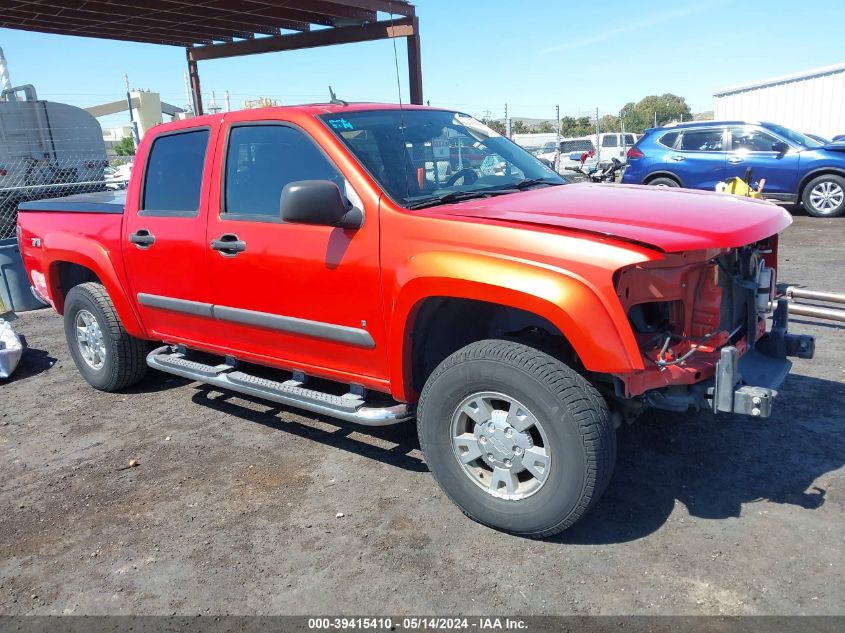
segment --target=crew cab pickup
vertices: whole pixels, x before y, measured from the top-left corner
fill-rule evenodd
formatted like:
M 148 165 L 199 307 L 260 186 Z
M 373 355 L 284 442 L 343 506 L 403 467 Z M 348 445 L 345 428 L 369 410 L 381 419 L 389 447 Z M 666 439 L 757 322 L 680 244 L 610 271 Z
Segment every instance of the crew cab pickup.
M 786 302 L 773 302 L 779 233 L 791 223 L 789 214 L 772 204 L 719 194 L 623 185 L 569 184 L 529 154 L 468 115 L 436 108 L 330 104 L 242 111 L 194 118 L 152 128 L 140 144 L 127 190 L 22 204 L 17 235 L 34 292 L 63 315 L 68 346 L 82 376 L 96 389 L 115 391 L 141 380 L 147 367 L 356 423 L 380 426 L 416 418 L 420 444 L 429 468 L 450 498 L 470 517 L 496 528 L 531 537 L 549 536 L 572 525 L 595 503 L 610 480 L 615 456 L 615 427 L 649 407 L 769 416 L 777 387 L 790 369 L 789 355 L 812 357 L 814 339 L 787 333 Z M 453 164 L 444 153 L 458 143 L 485 159 Z

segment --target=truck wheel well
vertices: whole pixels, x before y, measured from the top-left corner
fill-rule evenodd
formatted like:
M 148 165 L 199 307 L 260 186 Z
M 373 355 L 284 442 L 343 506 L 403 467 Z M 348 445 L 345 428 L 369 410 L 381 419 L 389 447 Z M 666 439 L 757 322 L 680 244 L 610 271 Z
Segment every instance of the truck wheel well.
M 442 361 L 456 351 L 472 343 L 491 338 L 517 341 L 543 351 L 571 365 L 577 360 L 574 350 L 558 328 L 545 318 L 530 312 L 508 306 L 476 300 L 447 297 L 432 297 L 425 300 L 418 310 L 411 335 L 411 354 L 412 386 L 417 393 L 421 392 L 427 378 Z
M 809 183 L 814 179 L 820 176 L 832 174 L 842 177 L 845 177 L 845 171 L 834 168 L 822 168 L 809 173 L 804 176 L 798 187 L 796 204 L 801 202 L 804 190 Z
M 70 262 L 61 261 L 53 263 L 54 269 L 53 280 L 53 297 L 56 304 L 56 308 L 59 313 L 63 313 L 64 300 L 70 290 L 76 286 L 88 282 L 94 282 L 101 283 L 99 277 L 90 269 L 84 266 Z

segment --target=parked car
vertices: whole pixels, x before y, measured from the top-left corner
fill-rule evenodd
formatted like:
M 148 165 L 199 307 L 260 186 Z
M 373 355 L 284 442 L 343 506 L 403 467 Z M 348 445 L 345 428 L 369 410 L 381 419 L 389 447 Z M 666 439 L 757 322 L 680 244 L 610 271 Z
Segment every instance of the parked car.
M 781 203 L 794 204 L 801 202 L 809 214 L 818 217 L 835 217 L 845 212 L 845 145 L 833 143 L 823 145 L 803 134 L 773 123 L 736 121 L 704 121 L 650 129 L 628 153 L 628 164 L 621 181 L 625 183 L 713 190 L 718 183 L 744 174 L 750 166 L 755 180 L 765 179 L 764 197 Z
M 600 133 L 599 138 L 598 159 L 601 164 L 609 164 L 614 157 L 624 164 L 627 160 L 627 150 L 634 146 L 638 139 L 638 135 L 630 133 Z
M 567 175 L 567 170 L 582 166 L 581 157 L 585 154 L 592 154 L 585 162 L 585 167 L 591 167 L 598 163 L 595 145 L 595 136 L 584 137 L 562 140 L 558 143 L 547 143 L 536 157 L 553 167 L 556 156 L 556 146 L 559 146 L 558 171 L 561 175 Z
M 125 189 L 129 181 L 132 167 L 132 163 L 126 163 L 115 167 L 109 167 L 105 169 L 104 177 L 107 189 Z
M 547 537 L 572 525 L 597 502 L 610 479 L 616 452 L 615 427 L 648 407 L 768 416 L 791 355 L 813 356 L 813 339 L 786 333 L 788 302 L 780 301 L 769 333 L 767 320 L 777 264 L 777 234 L 790 226 L 790 214 L 763 201 L 605 184 L 569 184 L 515 144 L 462 113 L 416 106 L 331 104 L 235 111 L 159 125 L 149 130 L 139 146 L 128 189 L 22 204 L 17 235 L 33 291 L 63 315 L 69 351 L 82 376 L 95 388 L 113 392 L 138 382 L 149 367 L 228 390 L 364 425 L 381 426 L 415 418 L 425 462 L 447 495 L 469 516 L 495 528 L 531 537 Z M 486 155 L 480 167 L 466 167 L 448 176 L 424 167 L 444 140 L 459 135 Z

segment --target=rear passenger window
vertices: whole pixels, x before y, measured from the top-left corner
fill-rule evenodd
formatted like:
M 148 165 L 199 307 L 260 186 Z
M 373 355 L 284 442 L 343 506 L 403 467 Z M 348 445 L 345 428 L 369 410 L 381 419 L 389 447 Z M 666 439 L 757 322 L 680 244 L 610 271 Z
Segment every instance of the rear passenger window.
M 203 129 L 161 136 L 154 141 L 148 157 L 143 191 L 142 210 L 159 214 L 176 214 L 197 213 L 199 209 L 203 170 L 210 131 Z
M 660 137 L 659 143 L 665 146 L 673 149 L 678 138 L 679 134 L 678 132 L 671 132 Z
M 625 134 L 624 137 L 624 141 L 626 146 L 631 146 L 635 144 L 635 139 L 633 134 Z
M 689 151 L 722 151 L 722 139 L 723 135 L 721 130 L 687 130 L 682 133 L 680 145 L 679 149 Z
M 280 125 L 235 126 L 231 131 L 226 159 L 225 202 L 224 210 L 227 214 L 280 217 L 280 200 L 282 189 L 289 183 L 302 180 L 329 180 L 335 182 L 341 190 L 345 189 L 344 179 L 310 138 L 297 129 Z
M 604 147 L 609 147 L 613 148 L 618 146 L 618 140 L 617 135 L 613 134 L 603 136 L 601 146 Z

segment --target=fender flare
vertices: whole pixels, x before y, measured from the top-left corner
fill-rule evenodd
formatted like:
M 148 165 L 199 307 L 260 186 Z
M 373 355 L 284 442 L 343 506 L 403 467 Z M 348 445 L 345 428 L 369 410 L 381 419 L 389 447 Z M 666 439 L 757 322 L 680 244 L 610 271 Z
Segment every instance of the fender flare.
M 662 177 L 667 177 L 678 182 L 680 187 L 684 187 L 683 181 L 680 177 L 673 173 L 669 171 L 663 170 L 655 170 L 657 171 L 650 172 L 643 178 L 642 183 L 645 184 L 647 180 L 651 180 L 655 178 Z
M 391 388 L 394 397 L 402 401 L 413 401 L 417 395 L 412 386 L 412 334 L 417 314 L 424 301 L 431 298 L 444 297 L 476 300 L 513 307 L 538 315 L 555 325 L 571 344 L 586 369 L 603 373 L 625 373 L 643 367 L 636 341 L 630 328 L 619 328 L 618 323 L 627 324 L 627 318 L 615 293 L 607 297 L 585 280 L 563 270 L 525 262 L 517 262 L 476 254 L 439 252 L 415 256 L 397 276 L 400 289 L 393 302 L 392 317 L 388 325 Z M 608 274 L 608 289 L 612 292 L 611 270 Z M 455 277 L 456 270 L 464 273 Z
M 845 177 L 845 168 L 837 166 L 824 166 L 815 168 L 802 176 L 799 182 L 796 193 L 797 198 L 797 202 L 801 202 L 801 199 L 804 189 L 809 182 L 818 176 L 830 173 L 836 174 L 841 177 Z
M 113 254 L 97 242 L 81 236 L 64 233 L 52 233 L 44 238 L 43 248 L 46 255 L 44 262 L 46 282 L 56 311 L 60 314 L 64 314 L 64 300 L 59 292 L 60 288 L 58 274 L 59 265 L 66 262 L 79 265 L 92 271 L 100 280 L 109 296 L 124 327 L 130 335 L 145 339 L 147 335 L 133 306 L 128 299 L 127 293 L 112 258 Z

